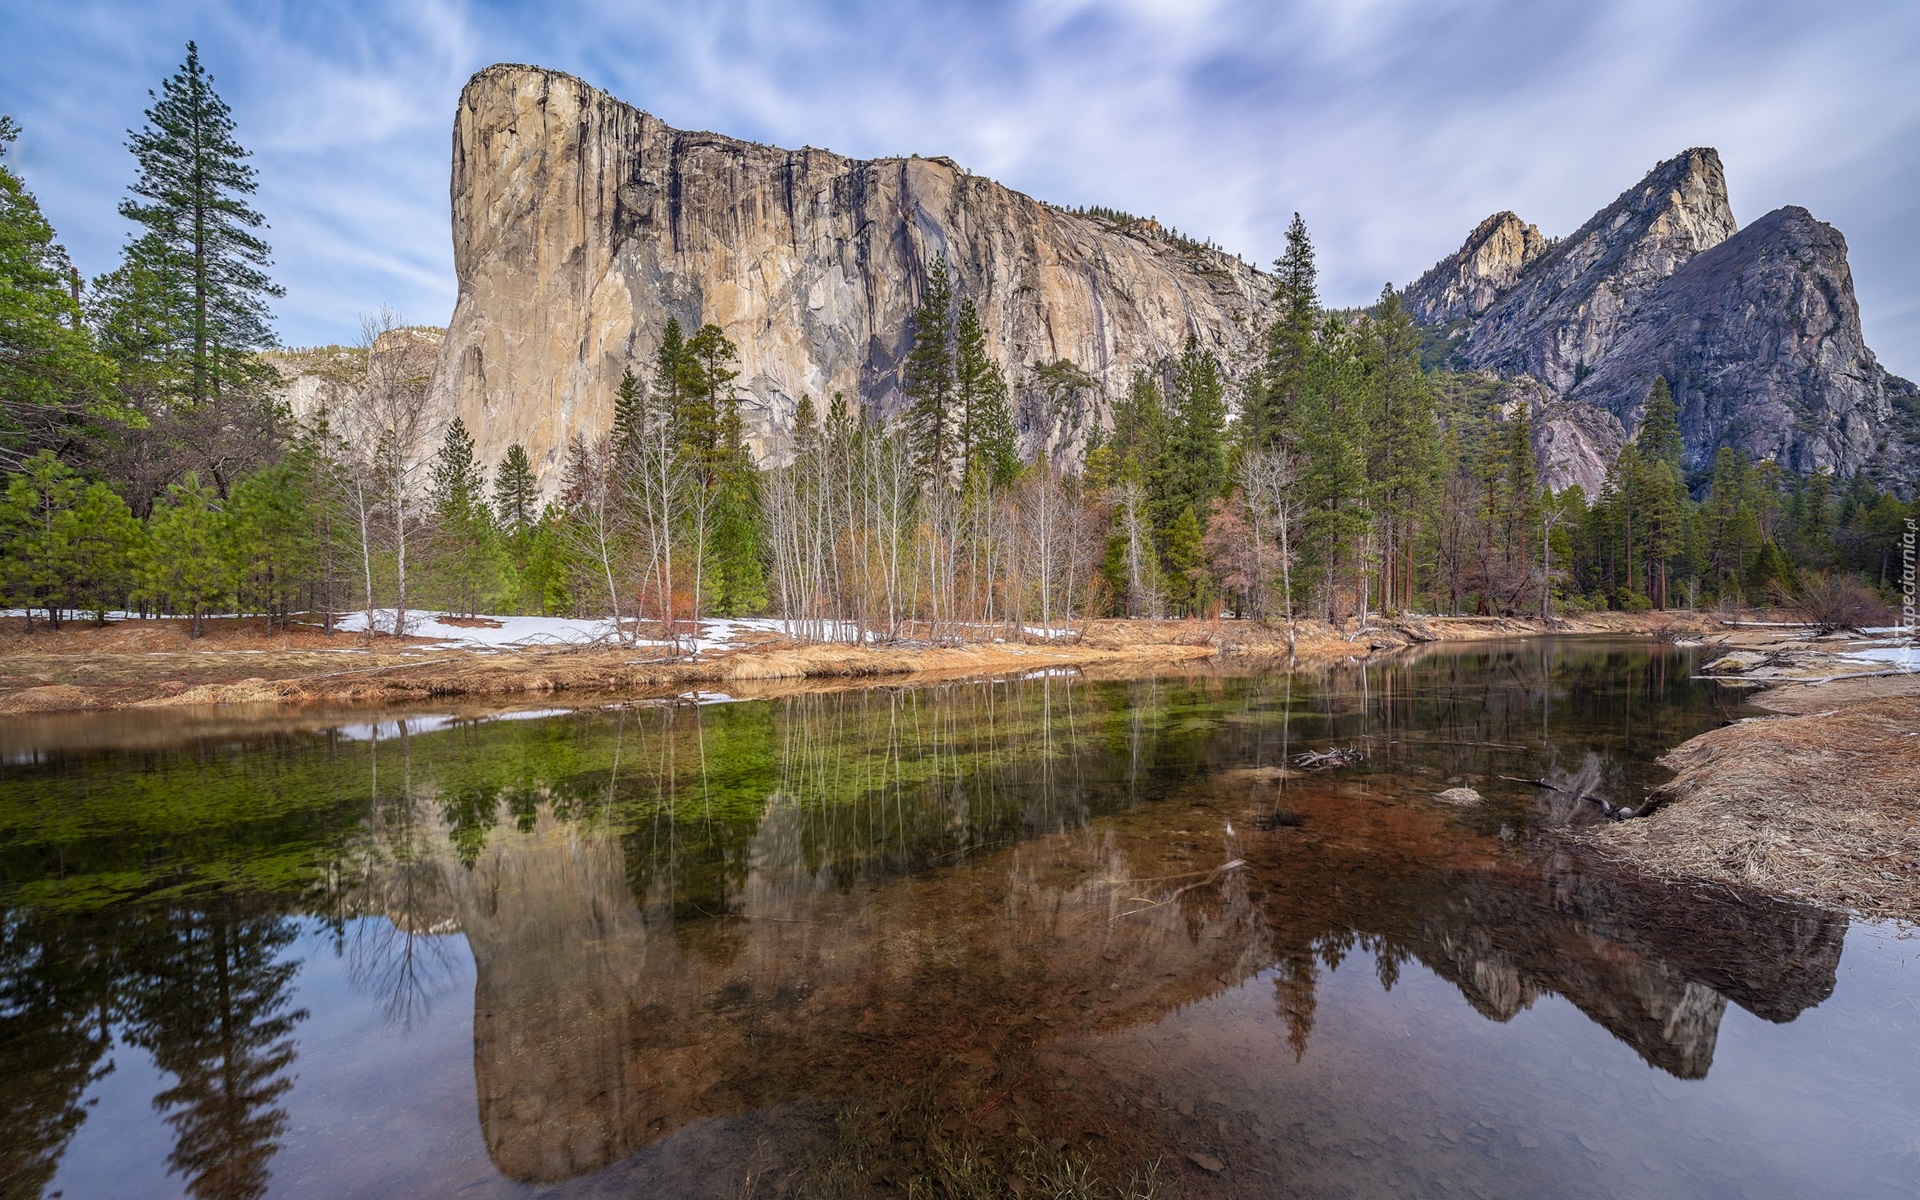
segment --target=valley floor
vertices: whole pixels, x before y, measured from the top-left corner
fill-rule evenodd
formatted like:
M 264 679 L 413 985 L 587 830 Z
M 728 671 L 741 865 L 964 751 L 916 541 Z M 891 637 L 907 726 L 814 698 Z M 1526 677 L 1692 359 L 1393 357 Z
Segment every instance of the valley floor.
M 884 677 L 959 678 L 1045 669 L 1132 670 L 1185 662 L 1288 658 L 1287 625 L 1239 620 L 1096 620 L 1082 630 L 1030 631 L 1022 638 L 947 645 L 808 643 L 785 636 L 776 620 L 704 622 L 690 653 L 645 634 L 625 645 L 610 643 L 604 623 L 537 618 L 428 618 L 408 638 L 341 630 L 330 635 L 307 623 L 267 634 L 258 619 L 212 619 L 196 640 L 184 620 L 115 620 L 101 627 L 82 621 L 29 633 L 18 616 L 0 619 L 0 715 L 136 707 L 269 703 L 279 705 L 396 703 L 450 698 L 574 696 L 581 701 L 668 696 L 699 686 L 762 694 L 803 684 L 847 683 Z M 1599 614 L 1558 618 L 1418 618 L 1339 628 L 1321 620 L 1297 623 L 1294 654 L 1301 663 L 1327 663 L 1364 658 L 1414 645 L 1560 633 L 1700 634 L 1716 625 L 1703 613 Z

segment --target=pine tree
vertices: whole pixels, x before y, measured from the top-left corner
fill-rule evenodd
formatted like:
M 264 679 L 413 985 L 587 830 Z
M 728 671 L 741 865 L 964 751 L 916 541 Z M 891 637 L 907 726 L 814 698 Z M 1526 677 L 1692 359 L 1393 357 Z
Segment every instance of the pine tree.
M 1356 336 L 1331 314 L 1325 318 L 1310 356 L 1306 384 L 1299 393 L 1296 425 L 1303 466 L 1301 484 L 1304 531 L 1301 582 L 1316 574 L 1329 617 L 1337 615 L 1342 576 L 1350 569 L 1364 570 L 1364 539 L 1371 522 L 1365 451 L 1366 381 Z
M 1656 377 L 1644 407 L 1642 421 L 1636 437 L 1644 459 L 1670 463 L 1677 474 L 1682 468 L 1683 446 L 1677 411 L 1668 383 L 1664 377 Z
M 1021 468 L 1005 373 L 988 351 L 985 332 L 971 298 L 961 299 L 955 337 L 954 398 L 960 421 L 958 455 L 964 474 L 977 471 L 997 485 L 1009 484 Z
M 284 625 L 296 604 L 304 570 L 315 550 L 311 504 L 304 477 L 290 465 L 283 464 L 252 474 L 236 484 L 226 505 L 225 547 L 240 609 L 265 612 L 270 631 L 276 618 Z
M 985 332 L 971 298 L 961 298 L 955 326 L 954 399 L 960 422 L 958 454 L 965 473 L 978 469 L 997 484 L 1007 484 L 1020 467 L 1017 443 L 1004 372 L 988 351 Z
M 1281 258 L 1275 261 L 1275 322 L 1266 332 L 1266 350 L 1261 382 L 1248 411 L 1248 442 L 1254 449 L 1265 449 L 1277 444 L 1295 444 L 1300 436 L 1300 398 L 1309 381 L 1319 313 L 1315 256 L 1303 219 L 1296 212 L 1286 234 L 1287 246 Z
M 1413 608 L 1420 532 L 1429 514 L 1438 461 L 1438 426 L 1435 419 L 1433 394 L 1419 366 L 1421 333 L 1391 287 L 1384 288 L 1375 312 L 1361 324 L 1368 386 L 1368 470 L 1375 510 L 1381 521 L 1381 550 L 1384 567 L 1381 608 Z
M 1192 511 L 1195 520 L 1197 546 L 1200 516 L 1208 511 L 1214 499 L 1224 492 L 1227 478 L 1224 439 L 1225 417 L 1225 392 L 1217 358 L 1190 333 L 1183 352 L 1175 364 L 1170 402 L 1172 493 L 1169 499 Z
M 23 465 L 23 469 L 9 480 L 0 513 L 0 531 L 5 534 L 0 562 L 8 594 L 27 611 L 29 632 L 35 604 L 45 608 L 50 629 L 58 629 L 61 606 L 71 568 L 71 523 L 68 516 L 82 493 L 82 483 L 77 474 L 50 451 L 44 449 Z
M 1644 562 L 1648 580 L 1647 595 L 1656 609 L 1668 607 L 1673 560 L 1683 552 L 1690 516 L 1690 503 L 1682 476 L 1683 445 L 1675 407 L 1665 377 L 1656 377 L 1647 400 L 1636 440 L 1639 471 L 1633 477 L 1642 487 L 1637 505 L 1645 538 Z
M 1198 518 L 1191 506 L 1181 508 L 1166 535 L 1166 579 L 1169 598 L 1189 615 L 1198 615 L 1206 601 L 1206 577 L 1202 531 Z
M 112 376 L 109 364 L 98 352 L 73 293 L 73 267 L 35 200 L 4 160 L 19 131 L 10 118 L 0 115 L 0 463 L 19 464 L 34 446 L 55 442 L 75 418 L 107 410 Z
M 95 612 L 96 624 L 105 625 L 107 610 L 126 598 L 131 588 L 134 556 L 145 532 L 122 498 L 104 482 L 89 483 L 74 507 L 63 515 L 66 564 L 66 592 L 69 603 Z
M 680 427 L 682 441 L 688 446 L 709 485 L 713 485 L 736 449 L 728 432 L 739 425 L 738 398 L 732 382 L 738 377 L 738 350 L 719 327 L 708 322 L 686 344 L 686 395 Z
M 119 212 L 144 230 L 127 249 L 128 264 L 156 280 L 186 324 L 187 398 L 196 405 L 220 394 L 252 390 L 266 378 L 251 353 L 274 345 L 267 301 L 285 294 L 267 275 L 270 248 L 256 233 L 265 221 L 245 200 L 257 189 L 256 171 L 244 161 L 249 154 L 235 139 L 231 113 L 202 66 L 195 43 L 188 42 L 186 60 L 175 75 L 164 81 L 141 131 L 130 133 L 129 147 L 140 164 L 140 176 Z
M 449 424 L 432 468 L 432 488 L 434 507 L 433 561 L 447 607 L 465 615 L 473 615 L 499 588 L 506 565 L 485 497 L 485 477 L 475 455 L 473 440 L 458 415 Z
M 955 388 L 953 318 L 954 294 L 945 259 L 936 258 L 929 270 L 920 305 L 912 315 L 910 329 L 911 343 L 905 361 L 903 390 L 910 399 L 905 416 L 916 462 L 925 478 L 944 484 L 950 480 L 955 436 L 952 408 Z
M 149 536 L 136 569 L 137 592 L 151 602 L 185 610 L 192 620 L 192 637 L 201 636 L 205 614 L 231 593 L 232 574 L 225 551 L 226 523 L 215 493 L 200 481 L 197 473 L 189 472 L 184 482 L 168 487 L 166 500 L 156 508 L 148 523 Z
M 537 520 L 537 485 L 528 455 L 520 443 L 510 445 L 496 473 L 493 495 L 496 514 L 503 529 L 514 539 L 523 539 Z
M 690 389 L 690 377 L 694 365 L 688 353 L 682 328 L 676 318 L 670 316 L 663 329 L 661 343 L 656 352 L 651 392 L 655 412 L 672 423 L 672 432 L 677 443 L 689 440 L 683 431 Z
M 1743 455 L 1731 447 L 1722 447 L 1717 451 L 1704 514 L 1708 552 L 1710 556 L 1715 591 L 1719 596 L 1744 599 L 1747 592 L 1746 570 L 1750 559 L 1760 543 L 1759 526 L 1751 506 L 1748 464 Z
M 630 460 L 637 454 L 649 430 L 646 395 L 630 364 L 624 371 L 616 392 L 612 433 L 617 452 L 625 459 Z M 525 461 L 525 451 L 520 449 L 521 459 Z

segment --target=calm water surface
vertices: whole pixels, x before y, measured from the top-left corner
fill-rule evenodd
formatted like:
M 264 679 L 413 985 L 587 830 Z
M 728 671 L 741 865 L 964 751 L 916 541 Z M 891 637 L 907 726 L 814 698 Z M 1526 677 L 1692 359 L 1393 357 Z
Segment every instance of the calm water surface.
M 1692 652 L 1643 643 L 1569 641 L 1488 646 L 1318 674 L 1207 674 L 1110 681 L 1057 677 L 563 714 L 199 723 L 106 715 L 0 729 L 0 1197 L 144 1197 L 965 1195 L 966 1179 L 1076 1169 L 1114 1185 L 1151 1173 L 1163 1196 L 1910 1197 L 1920 1193 L 1920 942 L 1832 913 L 1632 880 L 1587 858 L 1569 833 L 1595 810 L 1519 780 L 1542 777 L 1630 805 L 1664 775 L 1652 762 L 1670 745 L 1737 714 L 1690 675 Z M 1359 765 L 1311 773 L 1282 769 L 1293 755 L 1338 746 L 1365 754 Z M 1487 798 L 1466 808 L 1433 797 L 1462 784 Z

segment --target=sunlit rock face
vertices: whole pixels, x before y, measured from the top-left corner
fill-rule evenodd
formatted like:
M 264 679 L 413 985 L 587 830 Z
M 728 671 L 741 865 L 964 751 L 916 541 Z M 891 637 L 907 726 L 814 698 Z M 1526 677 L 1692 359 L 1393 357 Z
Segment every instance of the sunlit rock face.
M 1523 271 L 1547 251 L 1547 242 L 1534 225 L 1524 223 L 1510 211 L 1489 216 L 1468 238 L 1463 247 L 1431 269 L 1408 289 L 1408 307 L 1414 318 L 1424 324 L 1442 325 L 1479 316 L 1516 282 Z
M 750 437 L 763 453 L 773 451 L 803 393 L 823 405 L 836 392 L 880 418 L 898 414 L 909 321 L 934 258 L 943 258 L 979 309 L 993 349 L 1016 387 L 1031 364 L 1069 358 L 1117 394 L 1134 372 L 1179 351 L 1190 333 L 1232 366 L 1267 310 L 1270 282 L 1232 256 L 1168 239 L 1149 221 L 1124 224 L 1066 214 L 938 158 L 850 159 L 819 149 L 788 150 L 673 128 L 565 73 L 501 64 L 476 74 L 463 91 L 454 124 L 451 199 L 458 298 L 436 377 L 436 394 L 473 432 L 482 461 L 496 463 L 511 443 L 525 444 L 547 488 L 555 487 L 568 439 L 609 429 L 614 392 L 629 365 L 643 378 L 668 316 L 687 328 L 715 322 L 740 349 L 740 386 Z
M 1532 376 L 1564 394 L 1582 373 L 1605 354 L 1640 304 L 1690 258 L 1730 237 L 1736 230 L 1719 156 L 1711 149 L 1692 149 L 1664 163 L 1569 236 L 1524 264 L 1494 301 L 1479 311 L 1460 355 L 1469 366 Z M 1408 291 L 1413 310 L 1443 309 L 1445 277 L 1430 273 Z
M 1906 490 L 1920 471 L 1920 405 L 1913 385 L 1887 373 L 1864 343 L 1843 237 L 1798 207 L 1781 208 L 1737 232 L 1718 153 L 1697 147 L 1662 164 L 1569 236 L 1534 252 L 1518 219 L 1503 213 L 1482 223 L 1463 247 L 1407 288 L 1407 305 L 1423 323 L 1443 328 L 1448 365 L 1541 381 L 1555 396 L 1585 407 L 1566 410 L 1541 462 L 1543 473 L 1591 486 L 1590 450 L 1603 449 L 1612 432 L 1591 414 L 1606 413 L 1627 433 L 1637 428 L 1654 378 L 1663 375 L 1676 395 L 1688 467 L 1704 469 L 1722 445 L 1803 472 L 1865 473 L 1876 482 Z

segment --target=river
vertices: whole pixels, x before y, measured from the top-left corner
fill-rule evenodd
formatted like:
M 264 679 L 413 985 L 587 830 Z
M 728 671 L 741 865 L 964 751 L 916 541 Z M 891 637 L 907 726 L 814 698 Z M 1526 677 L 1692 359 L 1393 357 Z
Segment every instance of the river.
M 1585 852 L 1577 828 L 1642 801 L 1666 748 L 1744 713 L 1692 675 L 1694 652 L 1644 640 L 1493 642 L 1293 675 L 1242 665 L 1127 679 L 1030 678 L 553 711 L 87 715 L 0 728 L 0 1197 L 1010 1196 L 1912 1197 L 1920 1165 L 1920 941 L 1898 927 L 1707 888 L 1642 880 Z M 1298 756 L 1333 750 L 1350 762 L 1308 771 Z

